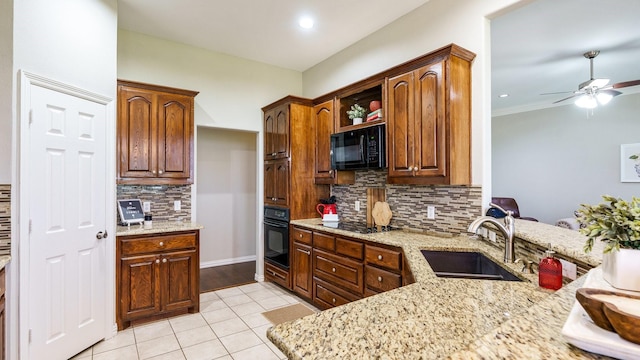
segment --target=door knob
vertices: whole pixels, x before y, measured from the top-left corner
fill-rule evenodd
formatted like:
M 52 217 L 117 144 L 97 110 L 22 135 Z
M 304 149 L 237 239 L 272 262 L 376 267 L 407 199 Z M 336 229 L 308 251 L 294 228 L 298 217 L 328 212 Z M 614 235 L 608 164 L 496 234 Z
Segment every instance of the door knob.
M 102 231 L 100 231 L 96 234 L 96 238 L 99 239 L 103 239 L 101 238 L 106 237 L 106 233 L 105 235 Z

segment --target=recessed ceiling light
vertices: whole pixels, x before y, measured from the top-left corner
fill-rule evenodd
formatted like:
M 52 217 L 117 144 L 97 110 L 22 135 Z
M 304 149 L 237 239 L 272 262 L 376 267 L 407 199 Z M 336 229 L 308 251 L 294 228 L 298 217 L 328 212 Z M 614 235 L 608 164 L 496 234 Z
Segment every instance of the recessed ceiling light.
M 500 94 L 499 97 L 501 98 L 505 98 L 509 96 L 509 94 Z
M 299 22 L 299 26 L 306 29 L 309 29 L 313 27 L 314 23 L 313 19 L 305 16 L 305 17 L 300 18 Z

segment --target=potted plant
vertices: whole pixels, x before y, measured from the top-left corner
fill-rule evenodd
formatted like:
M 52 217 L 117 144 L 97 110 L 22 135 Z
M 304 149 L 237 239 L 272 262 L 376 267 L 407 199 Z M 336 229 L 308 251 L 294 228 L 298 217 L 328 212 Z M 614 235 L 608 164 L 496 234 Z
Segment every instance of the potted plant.
M 356 103 L 356 104 L 352 105 L 350 110 L 346 112 L 349 118 L 353 120 L 353 125 L 362 123 L 362 121 L 367 112 L 365 108 L 361 107 L 360 105 Z
M 604 195 L 604 202 L 597 205 L 590 205 L 582 204 L 577 212 L 578 220 L 582 226 L 580 232 L 588 237 L 584 248 L 585 252 L 590 252 L 596 240 L 600 240 L 606 243 L 603 256 L 603 278 L 616 288 L 635 291 L 640 291 L 640 198 L 634 197 L 628 202 L 620 198 Z

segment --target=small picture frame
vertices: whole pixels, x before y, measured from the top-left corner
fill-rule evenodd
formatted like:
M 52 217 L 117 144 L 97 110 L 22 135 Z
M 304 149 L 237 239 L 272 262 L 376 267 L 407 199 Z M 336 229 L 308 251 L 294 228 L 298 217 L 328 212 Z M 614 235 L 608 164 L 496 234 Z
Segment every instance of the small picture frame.
M 141 200 L 137 199 L 124 199 L 122 200 L 118 200 L 118 209 L 122 225 L 126 225 L 137 224 L 144 222 L 144 217 L 143 206 Z
M 640 182 L 640 143 L 633 144 L 621 144 L 621 169 L 620 173 L 621 178 L 621 182 Z

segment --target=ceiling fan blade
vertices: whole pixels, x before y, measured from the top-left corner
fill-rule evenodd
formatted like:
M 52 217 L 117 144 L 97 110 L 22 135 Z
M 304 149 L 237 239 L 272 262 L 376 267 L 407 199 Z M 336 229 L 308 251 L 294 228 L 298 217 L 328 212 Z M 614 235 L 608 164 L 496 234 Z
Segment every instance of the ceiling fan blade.
M 624 82 L 620 82 L 612 85 L 610 86 L 615 89 L 618 88 L 622 88 L 640 85 L 640 79 L 638 80 L 633 80 Z
M 552 103 L 553 104 L 555 104 L 563 101 L 568 100 L 575 97 L 582 95 L 583 94 L 574 94 L 574 95 L 558 100 Z
M 616 90 L 606 89 L 605 89 L 598 90 L 598 93 L 605 93 L 615 97 L 616 96 L 617 96 L 623 93 L 621 92 Z
M 574 91 L 564 91 L 560 92 L 554 92 L 542 93 L 539 95 L 552 95 L 563 94 L 574 93 Z

